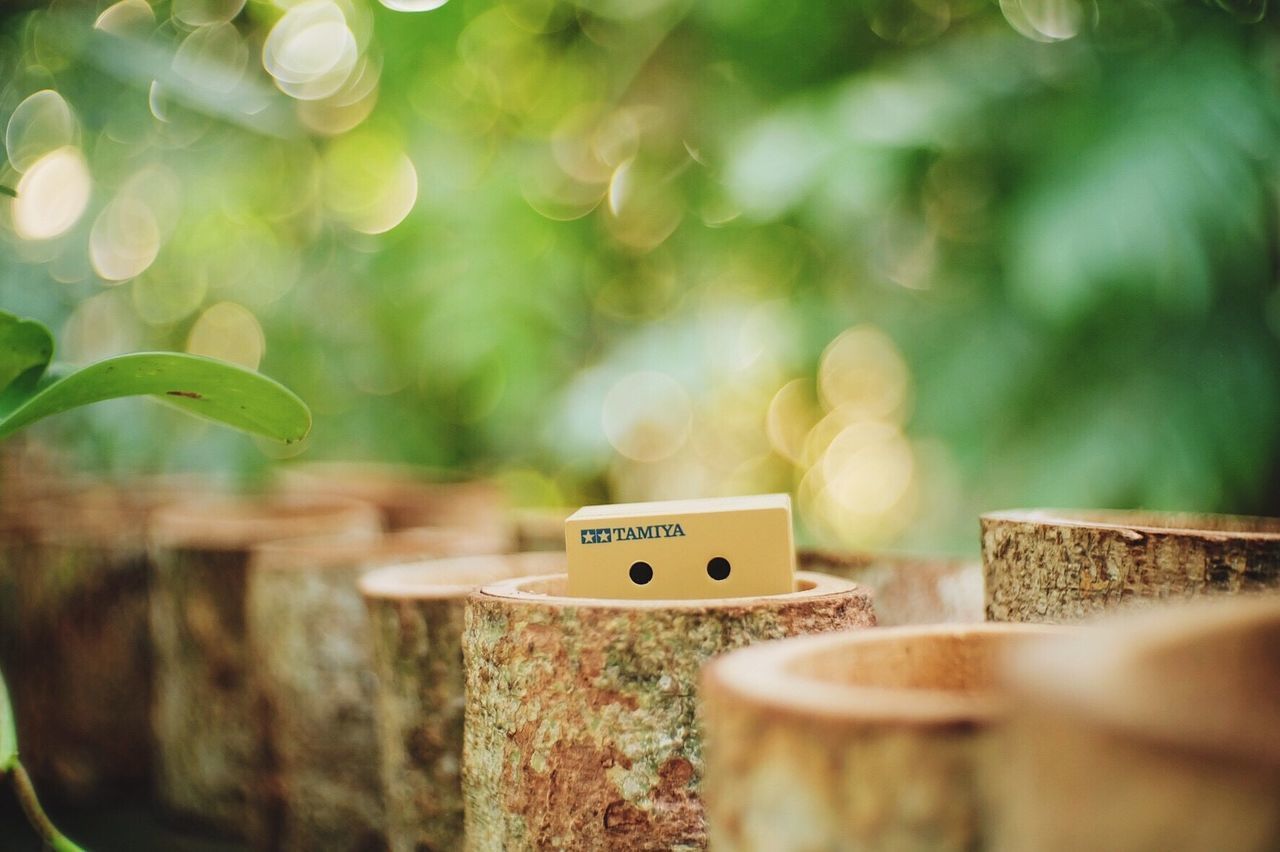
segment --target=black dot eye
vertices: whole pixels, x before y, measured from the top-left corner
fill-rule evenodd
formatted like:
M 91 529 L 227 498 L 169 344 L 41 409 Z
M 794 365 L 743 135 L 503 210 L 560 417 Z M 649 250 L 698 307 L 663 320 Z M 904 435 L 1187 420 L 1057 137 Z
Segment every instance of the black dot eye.
M 726 579 L 730 575 L 731 569 L 731 564 L 726 558 L 718 556 L 709 560 L 707 564 L 707 573 L 713 579 L 719 581 Z
M 637 561 L 631 565 L 629 572 L 629 576 L 632 582 L 638 585 L 644 585 L 650 582 L 653 577 L 653 569 L 647 562 Z

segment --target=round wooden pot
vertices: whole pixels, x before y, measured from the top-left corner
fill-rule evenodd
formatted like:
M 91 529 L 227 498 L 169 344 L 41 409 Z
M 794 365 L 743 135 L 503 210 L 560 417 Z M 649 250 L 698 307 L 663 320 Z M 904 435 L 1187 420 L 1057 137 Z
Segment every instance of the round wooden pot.
M 258 730 L 253 708 L 247 635 L 247 577 L 253 547 L 270 541 L 328 534 L 370 540 L 380 535 L 381 518 L 374 506 L 351 500 L 317 498 L 244 498 L 186 502 L 158 509 L 152 514 L 149 531 L 153 569 L 150 599 L 150 624 L 154 666 L 152 720 L 156 745 L 156 791 L 162 803 L 176 813 L 242 835 L 247 815 L 246 796 L 257 758 Z
M 983 586 L 981 563 L 974 561 L 941 557 L 936 558 L 867 553 L 850 553 L 801 548 L 796 555 L 799 568 L 849 579 L 873 592 L 877 622 L 881 626 L 944 623 L 967 623 L 983 621 Z
M 463 813 L 461 774 L 464 694 L 462 638 L 466 599 L 479 585 L 509 578 L 561 571 L 566 567 L 564 553 L 532 553 L 501 556 L 473 556 L 385 568 L 366 574 L 359 583 L 370 616 L 377 681 L 377 714 L 388 845 L 395 852 L 459 849 L 462 843 Z
M 361 500 L 378 506 L 384 514 L 386 526 L 391 530 L 419 527 L 462 527 L 500 530 L 509 536 L 513 535 L 505 515 L 506 505 L 505 496 L 497 483 L 487 480 L 448 480 L 429 470 L 408 465 L 358 462 L 309 462 L 282 467 L 279 476 L 280 486 L 287 493 L 341 497 Z M 513 547 L 514 541 L 507 541 L 501 549 L 506 552 Z
M 1027 510 L 985 514 L 981 519 L 987 619 L 997 621 L 1064 622 L 1156 600 L 1280 590 L 1280 519 L 1146 512 Z
M 27 503 L 19 519 L 10 518 L 0 541 L 0 660 L 11 692 L 20 733 L 24 764 L 46 790 L 77 801 L 106 797 L 145 785 L 150 773 L 148 594 L 144 517 L 112 489 L 96 488 Z
M 566 597 L 564 574 L 486 586 L 469 600 L 464 640 L 467 674 L 464 774 L 467 848 L 477 850 L 573 848 L 646 849 L 701 848 L 706 845 L 706 826 L 701 798 L 702 744 L 695 718 L 695 690 L 700 666 L 715 655 L 762 640 L 874 625 L 870 593 L 848 581 L 803 571 L 797 575 L 797 592 L 776 596 L 684 601 L 626 601 Z
M 360 575 L 377 566 L 464 554 L 490 554 L 502 549 L 506 539 L 482 529 L 407 529 L 370 541 L 335 538 L 296 539 L 261 545 L 253 551 L 248 580 L 248 630 L 263 760 L 250 800 L 249 838 L 256 848 L 278 850 L 365 850 L 385 845 L 383 799 L 380 786 L 376 727 L 374 719 L 375 683 L 368 616 L 357 585 Z
M 1016 656 L 1012 679 L 1020 704 L 1010 726 L 1010 748 L 1006 761 L 1008 815 L 995 848 L 1005 850 L 1161 852 L 1258 852 L 1280 848 L 1280 598 L 1256 598 L 1247 600 L 1200 602 L 1126 618 L 1090 630 L 1075 640 L 1028 648 Z
M 700 692 L 700 718 L 706 734 L 706 801 L 713 849 L 746 852 L 793 852 L 832 849 L 887 850 L 965 850 L 983 848 L 990 835 L 991 792 L 988 777 L 994 730 L 1008 710 L 998 674 L 1002 658 L 1009 650 L 1056 629 L 1022 624 L 905 627 L 793 639 L 746 648 L 717 660 L 705 669 Z

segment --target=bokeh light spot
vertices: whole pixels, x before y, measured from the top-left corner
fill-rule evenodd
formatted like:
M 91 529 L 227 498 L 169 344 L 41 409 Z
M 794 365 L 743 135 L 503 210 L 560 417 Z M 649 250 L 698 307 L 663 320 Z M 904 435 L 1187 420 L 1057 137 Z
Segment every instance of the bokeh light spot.
M 1029 39 L 1040 42 L 1050 42 L 1069 39 L 1078 33 L 1085 14 L 1076 0 L 1000 0 L 1000 8 L 1007 22 L 1019 33 Z
M 842 409 L 866 418 L 900 418 L 906 405 L 909 389 L 909 371 L 892 340 L 880 330 L 871 326 L 858 326 L 843 332 L 824 351 L 819 365 L 818 384 L 822 400 L 829 410 Z
M 161 237 L 160 229 L 153 211 L 140 200 L 124 195 L 114 200 L 104 208 L 97 218 L 90 233 L 89 250 L 91 263 L 97 275 L 108 281 L 123 281 L 141 274 L 153 263 L 160 249 Z
M 642 168 L 633 160 L 628 160 L 618 167 L 611 178 L 608 191 L 608 215 L 605 222 L 612 236 L 620 243 L 641 251 L 650 251 L 663 243 L 678 227 L 683 217 L 683 206 L 668 177 L 661 175 L 653 168 Z
M 869 5 L 868 16 L 869 26 L 876 35 L 888 42 L 903 45 L 917 45 L 936 38 L 948 28 L 951 20 L 950 4 L 944 0 L 877 0 Z
M 434 10 L 443 7 L 448 0 L 380 0 L 383 6 L 394 11 L 409 12 L 422 12 Z
M 62 96 L 53 90 L 45 89 L 29 96 L 20 103 L 12 114 L 6 127 L 5 144 L 9 161 L 17 171 L 25 171 L 47 153 L 72 144 L 76 136 L 77 123 L 72 111 Z
M 605 185 L 601 182 L 584 182 L 567 173 L 550 157 L 536 157 L 526 168 L 521 176 L 521 191 L 526 202 L 539 214 L 554 221 L 572 221 L 586 216 L 596 208 L 605 194 Z
M 624 457 L 638 462 L 654 462 L 672 456 L 684 446 L 689 438 L 693 418 L 691 401 L 683 386 L 668 374 L 654 371 L 639 371 L 623 377 L 605 395 L 602 410 L 602 424 L 609 443 Z
M 806 438 L 820 417 L 814 382 L 808 379 L 798 378 L 785 383 L 770 400 L 766 415 L 766 430 L 771 447 L 779 455 L 797 465 L 803 462 Z
M 358 43 L 341 8 L 330 0 L 309 0 L 289 9 L 271 30 L 263 47 L 262 63 L 282 91 L 301 100 L 314 100 L 328 97 L 338 91 L 349 78 L 359 59 Z
M 213 91 L 228 93 L 234 91 L 241 81 L 249 60 L 249 49 L 236 27 L 227 23 L 214 23 L 196 29 L 186 37 L 174 56 L 173 63 L 174 71 L 189 81 Z
M 245 5 L 245 0 L 173 0 L 172 11 L 175 18 L 188 25 L 196 27 L 229 22 L 237 16 Z
M 910 446 L 895 426 L 875 421 L 863 421 L 847 425 L 829 445 L 821 461 L 823 477 L 831 497 L 843 509 L 860 515 L 879 515 L 888 512 L 904 494 L 911 480 L 914 462 Z
M 135 279 L 131 284 L 134 309 L 139 317 L 149 324 L 160 325 L 176 322 L 190 315 L 201 305 L 207 292 L 207 278 L 203 273 L 172 262 L 166 264 L 162 261 Z
M 103 11 L 95 21 L 94 27 L 99 30 L 123 37 L 143 37 L 149 34 L 155 26 L 155 15 L 149 3 L 144 0 L 121 0 Z
M 30 240 L 50 239 L 67 231 L 78 221 L 87 206 L 91 189 L 91 179 L 84 157 L 77 148 L 67 146 L 52 151 L 33 164 L 19 182 L 12 208 L 14 228 L 20 237 Z
M 327 153 L 325 161 L 325 193 L 328 206 L 338 218 L 354 230 L 370 235 L 388 231 L 400 224 L 414 207 L 418 192 L 418 176 L 413 163 L 399 147 L 380 135 L 368 133 L 343 137 Z
M 206 309 L 196 321 L 189 334 L 186 349 L 190 353 L 216 358 L 256 370 L 265 351 L 265 337 L 261 326 L 256 317 L 247 309 L 233 302 L 219 302 Z
M 377 101 L 381 64 L 376 58 L 365 56 L 339 90 L 324 99 L 298 101 L 297 108 L 299 119 L 312 131 L 327 135 L 337 135 L 350 131 L 368 117 Z
M 58 339 L 61 343 L 59 357 L 73 364 L 86 364 L 138 349 L 139 327 L 129 310 L 122 290 L 112 289 L 86 299 L 76 306 L 64 324 Z

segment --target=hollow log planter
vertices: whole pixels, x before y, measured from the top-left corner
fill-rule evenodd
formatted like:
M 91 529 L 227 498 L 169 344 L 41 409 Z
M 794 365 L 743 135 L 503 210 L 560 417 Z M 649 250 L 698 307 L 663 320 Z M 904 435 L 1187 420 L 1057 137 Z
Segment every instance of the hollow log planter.
M 385 801 L 388 846 L 395 852 L 461 849 L 463 838 L 462 764 L 464 688 L 462 637 L 466 599 L 480 585 L 506 579 L 565 570 L 564 552 L 465 557 L 383 568 L 366 574 L 359 583 L 370 617 L 377 682 L 377 709 L 382 785 Z
M 0 540 L 0 659 L 9 685 L 22 738 L 23 763 L 44 789 L 74 800 L 105 798 L 144 786 L 150 774 L 148 583 L 144 518 L 119 491 L 100 485 L 72 490 L 56 499 L 37 499 L 10 513 Z
M 464 646 L 467 670 L 464 781 L 466 805 L 466 848 L 473 850 L 562 849 L 699 849 L 706 846 L 706 827 L 701 799 L 702 743 L 695 719 L 695 692 L 699 667 L 713 656 L 762 640 L 874 625 L 870 593 L 843 579 L 800 571 L 795 592 L 777 596 L 685 601 L 623 601 L 565 597 L 564 574 L 486 586 L 469 601 Z
M 1004 799 L 1008 813 L 995 848 L 1001 852 L 1107 849 L 1111 852 L 1200 852 L 1258 852 L 1280 848 L 1280 611 L 1280 598 L 1202 601 L 1124 617 L 1070 640 L 1025 649 L 1016 656 L 1012 681 L 1020 710 L 1012 717 Z
M 1280 519 L 1143 512 L 1027 510 L 986 514 L 981 517 L 986 616 L 994 621 L 1066 622 L 1098 615 L 1110 611 L 1172 599 L 1280 590 Z
M 885 627 L 919 624 L 980 622 L 984 620 L 982 567 L 978 561 L 944 558 L 802 549 L 797 552 L 798 568 L 844 578 L 873 591 L 877 624 Z
M 154 668 L 152 718 L 156 749 L 156 791 L 161 803 L 173 812 L 235 834 L 243 834 L 248 813 L 246 800 L 258 758 L 259 726 L 254 713 L 247 631 L 247 577 L 252 548 L 268 541 L 324 535 L 371 539 L 380 535 L 381 518 L 374 507 L 357 501 L 319 498 L 237 498 L 187 502 L 158 509 L 152 515 L 149 532 L 153 570 L 150 594 L 150 621 Z
M 283 467 L 279 477 L 281 490 L 288 493 L 356 499 L 375 505 L 383 512 L 385 524 L 389 530 L 426 527 L 463 527 L 499 532 L 513 539 L 515 534 L 505 516 L 506 505 L 505 496 L 496 482 L 482 479 L 447 480 L 429 470 L 407 465 L 359 462 L 310 462 Z M 500 549 L 504 552 L 511 549 L 515 542 L 510 540 Z
M 249 840 L 256 849 L 364 851 L 385 846 L 384 815 L 374 714 L 375 680 L 368 617 L 357 585 L 360 575 L 379 566 L 466 554 L 490 554 L 502 550 L 507 538 L 485 529 L 407 529 L 370 541 L 327 537 L 273 542 L 254 549 L 248 579 L 248 635 L 254 670 L 255 711 L 262 731 L 261 762 L 250 796 Z
M 939 626 L 889 628 L 768 643 L 729 654 L 706 667 L 700 691 L 700 720 L 706 733 L 706 798 L 712 848 L 734 852 L 799 852 L 803 850 L 969 850 L 984 847 L 991 834 L 991 774 L 995 731 L 1007 709 L 999 678 L 1000 660 L 1012 647 L 1064 629 L 1025 625 Z

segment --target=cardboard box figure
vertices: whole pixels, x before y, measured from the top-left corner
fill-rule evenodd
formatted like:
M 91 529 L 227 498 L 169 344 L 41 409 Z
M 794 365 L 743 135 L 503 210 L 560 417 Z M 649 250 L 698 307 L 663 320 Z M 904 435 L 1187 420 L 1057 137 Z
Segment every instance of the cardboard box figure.
M 789 495 L 782 494 L 592 506 L 580 509 L 565 521 L 569 596 L 623 599 L 700 599 L 782 594 L 794 591 L 795 558 Z

